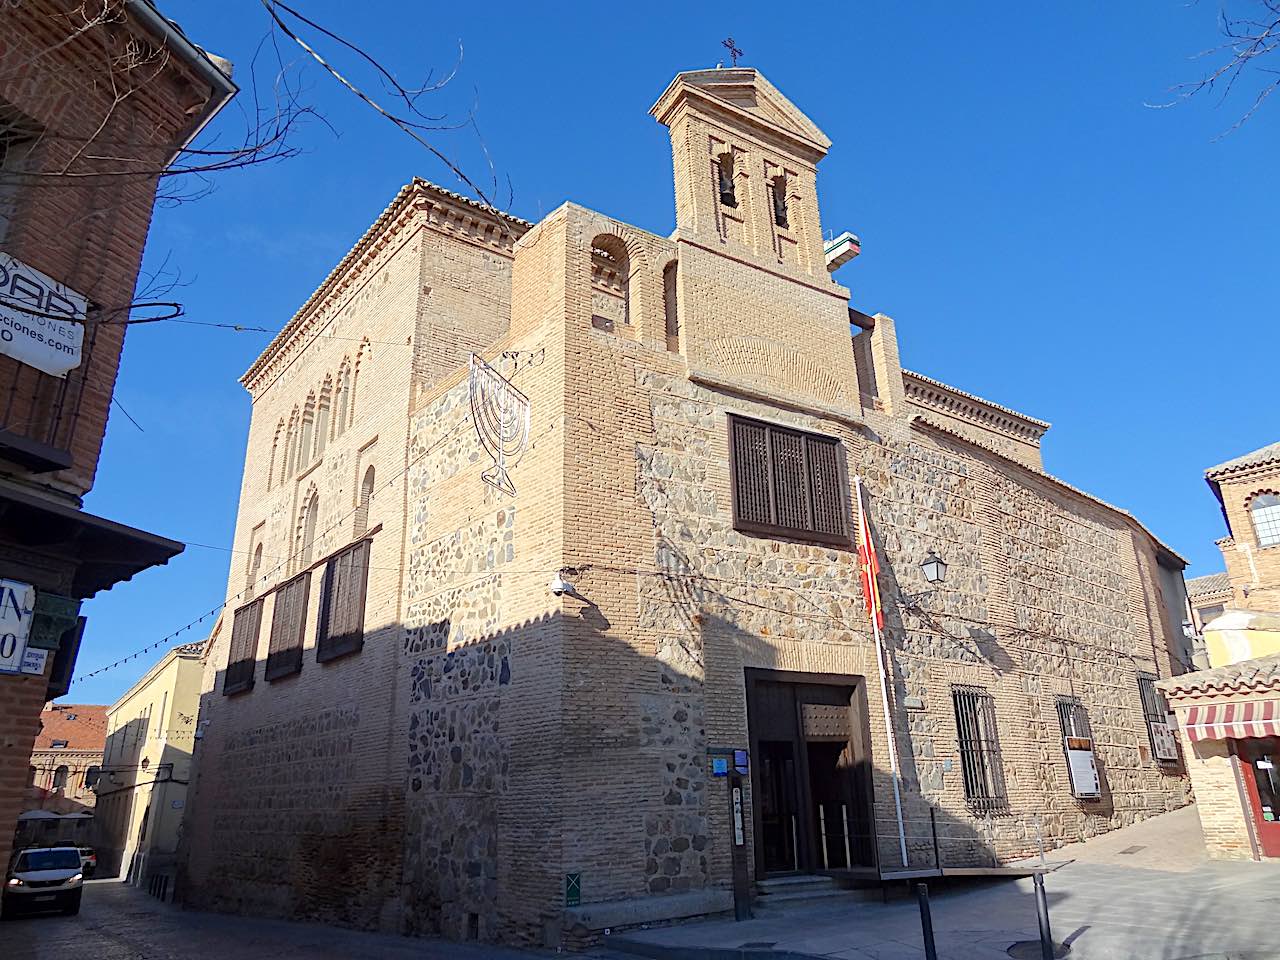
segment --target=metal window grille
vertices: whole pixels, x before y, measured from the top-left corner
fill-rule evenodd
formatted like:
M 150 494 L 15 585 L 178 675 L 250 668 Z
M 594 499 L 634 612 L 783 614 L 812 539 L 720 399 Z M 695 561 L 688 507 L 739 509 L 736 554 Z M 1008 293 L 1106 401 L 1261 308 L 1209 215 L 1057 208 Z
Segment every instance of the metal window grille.
M 275 591 L 273 613 L 264 678 L 270 681 L 294 674 L 301 670 L 307 606 L 309 597 L 310 573 L 308 572 L 288 582 Z
M 1169 711 L 1167 702 L 1155 685 L 1157 676 L 1147 673 L 1138 673 L 1137 679 L 1144 717 L 1146 724 L 1153 757 L 1163 763 L 1176 762 L 1169 756 L 1160 757 L 1160 741 L 1155 731 L 1158 725 L 1167 740 L 1167 719 Z
M 259 599 L 236 610 L 233 616 L 233 626 L 227 667 L 224 675 L 223 694 L 228 695 L 253 687 L 257 646 L 261 623 L 263 600 Z
M 359 650 L 363 645 L 364 621 L 370 541 L 365 539 L 335 555 L 326 564 L 320 605 L 317 647 L 317 662 L 324 662 Z
M 848 542 L 847 495 L 842 449 L 839 440 L 731 416 L 731 457 L 734 521 L 736 529 L 770 535 L 790 535 L 822 542 L 844 544 Z
M 996 725 L 994 699 L 983 687 L 955 686 L 952 690 L 966 800 L 974 809 L 984 812 L 999 812 L 1007 809 L 1008 800 Z
M 1056 704 L 1062 731 L 1063 737 L 1084 738 L 1092 740 L 1092 736 L 1086 709 L 1076 697 L 1058 697 Z
M 1259 546 L 1264 547 L 1280 544 L 1280 498 L 1274 494 L 1264 493 L 1253 498 L 1250 508 Z

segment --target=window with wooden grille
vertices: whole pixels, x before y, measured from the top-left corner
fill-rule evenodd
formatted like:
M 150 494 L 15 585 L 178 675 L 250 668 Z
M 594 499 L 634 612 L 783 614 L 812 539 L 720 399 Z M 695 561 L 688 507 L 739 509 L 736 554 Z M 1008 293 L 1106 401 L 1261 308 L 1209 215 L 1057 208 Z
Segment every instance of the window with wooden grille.
M 984 812 L 998 812 L 1007 808 L 1008 803 L 995 715 L 994 698 L 984 688 L 973 686 L 954 686 L 952 690 L 965 795 L 972 808 Z
M 223 694 L 227 695 L 250 689 L 253 685 L 257 650 L 264 601 L 260 599 L 236 609 L 234 615 L 228 662 L 224 675 Z
M 317 662 L 324 662 L 360 650 L 363 644 L 364 618 L 369 557 L 371 540 L 365 539 L 333 556 L 326 564 L 318 619 Z
M 843 450 L 839 440 L 731 415 L 730 420 L 734 528 L 747 532 L 795 537 L 835 544 L 848 544 L 847 499 Z
M 306 572 L 281 586 L 275 593 L 268 654 L 264 676 L 267 681 L 272 681 L 301 671 L 307 607 L 309 596 L 310 573 Z

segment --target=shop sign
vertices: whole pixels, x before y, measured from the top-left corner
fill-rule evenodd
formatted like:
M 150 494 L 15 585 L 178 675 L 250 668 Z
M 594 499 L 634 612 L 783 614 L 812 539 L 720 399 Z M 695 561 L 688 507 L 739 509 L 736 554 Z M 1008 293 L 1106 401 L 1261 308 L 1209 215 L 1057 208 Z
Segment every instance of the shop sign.
M 81 364 L 84 327 L 88 309 L 88 298 L 6 253 L 0 251 L 0 353 L 60 379 Z

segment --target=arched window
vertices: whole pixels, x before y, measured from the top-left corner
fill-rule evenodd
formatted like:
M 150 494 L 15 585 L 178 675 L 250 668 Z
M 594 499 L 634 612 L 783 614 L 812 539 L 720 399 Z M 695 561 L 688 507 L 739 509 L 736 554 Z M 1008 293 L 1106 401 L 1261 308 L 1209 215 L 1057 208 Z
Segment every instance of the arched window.
M 260 576 L 263 557 L 263 546 L 260 542 L 254 550 L 250 564 L 247 587 L 250 592 L 256 588 Z
M 318 405 L 317 410 L 313 460 L 318 460 L 324 453 L 330 428 L 330 386 L 327 382 L 321 394 Z
M 318 494 L 313 492 L 304 509 L 304 514 L 301 533 L 300 560 L 303 565 L 309 565 L 312 559 L 314 544 L 316 534 L 317 516 L 319 507 Z
M 333 434 L 335 438 L 342 435 L 345 429 L 348 417 L 350 368 L 348 360 L 344 359 L 343 363 L 339 371 L 336 387 L 335 402 L 334 406 L 335 414 L 333 425 Z
M 665 319 L 665 329 L 667 349 L 673 352 L 679 352 L 679 338 L 677 288 L 677 261 L 673 260 L 665 266 L 663 273 L 663 299 Z
M 779 174 L 770 182 L 770 189 L 774 220 L 777 226 L 785 229 L 789 227 L 787 201 L 787 180 L 785 175 Z
M 1268 492 L 1256 495 L 1250 502 L 1250 510 L 1259 546 L 1266 547 L 1280 544 L 1280 497 L 1273 493 Z
M 282 417 L 276 428 L 272 443 L 268 474 L 267 477 L 267 489 L 269 492 L 272 488 L 277 468 L 277 459 L 279 455 L 279 446 L 284 432 L 285 424 Z
M 726 206 L 733 208 L 737 207 L 737 203 L 734 179 L 734 161 L 732 152 L 726 152 L 718 157 L 715 162 L 718 195 L 721 203 Z
M 282 459 L 283 463 L 282 482 L 293 476 L 298 468 L 297 447 L 297 435 L 299 415 L 298 407 L 295 407 L 291 415 L 288 428 L 286 433 L 285 452 Z
M 303 470 L 310 466 L 314 459 L 314 428 L 316 408 L 314 393 L 308 397 L 302 416 L 299 446 L 299 470 Z
M 84 775 L 84 789 L 93 791 L 100 776 L 101 768 L 95 764 L 87 768 Z
M 69 773 L 69 768 L 65 765 L 60 765 L 55 770 L 51 787 L 55 790 L 65 789 Z
M 366 339 L 360 345 L 352 371 L 350 385 L 348 406 L 349 410 L 349 418 L 345 426 L 354 423 L 356 408 L 358 401 L 358 395 L 359 377 L 362 367 L 367 365 L 370 346 Z
M 618 236 L 603 234 L 593 239 L 591 246 L 591 287 L 592 325 L 598 329 L 613 331 L 630 325 L 630 260 L 626 246 Z
M 355 513 L 354 528 L 354 534 L 356 538 L 362 537 L 367 532 L 368 526 L 370 503 L 374 491 L 375 481 L 375 469 L 371 464 L 366 471 L 361 486 L 359 504 Z

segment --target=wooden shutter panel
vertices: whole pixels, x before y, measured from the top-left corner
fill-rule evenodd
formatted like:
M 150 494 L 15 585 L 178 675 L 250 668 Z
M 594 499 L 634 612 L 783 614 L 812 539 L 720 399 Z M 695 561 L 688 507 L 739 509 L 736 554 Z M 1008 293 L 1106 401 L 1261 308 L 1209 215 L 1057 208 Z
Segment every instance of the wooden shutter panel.
M 842 536 L 847 534 L 845 519 L 844 494 L 839 461 L 840 448 L 837 442 L 808 437 L 806 441 L 811 482 L 813 529 L 818 532 Z
M 264 679 L 269 681 L 296 673 L 301 670 L 303 645 L 310 578 L 309 573 L 294 579 L 280 588 L 275 595 L 269 650 Z
M 256 651 L 260 628 L 263 601 L 260 599 L 235 610 L 227 668 L 224 673 L 223 694 L 229 694 L 252 688 L 254 681 Z
M 363 628 L 369 557 L 371 541 L 364 540 L 339 554 L 328 562 L 325 573 L 324 590 L 322 595 L 317 660 L 322 662 L 360 649 L 363 644 Z
M 771 428 L 770 435 L 775 491 L 776 523 L 781 526 L 800 531 L 813 529 L 810 513 L 808 482 L 805 455 L 805 439 L 802 435 L 789 431 Z
M 767 428 L 761 424 L 736 419 L 732 421 L 733 435 L 733 456 L 736 520 L 750 524 L 773 524 L 768 436 Z

